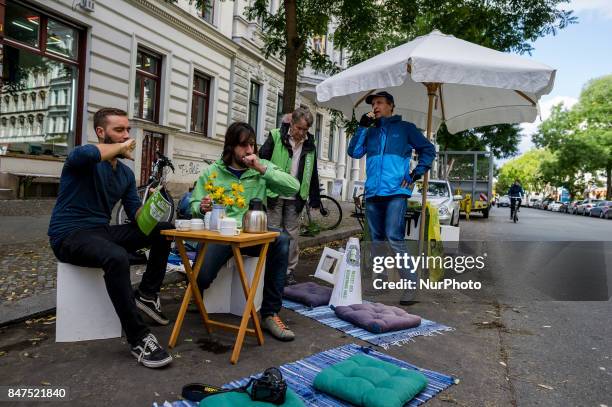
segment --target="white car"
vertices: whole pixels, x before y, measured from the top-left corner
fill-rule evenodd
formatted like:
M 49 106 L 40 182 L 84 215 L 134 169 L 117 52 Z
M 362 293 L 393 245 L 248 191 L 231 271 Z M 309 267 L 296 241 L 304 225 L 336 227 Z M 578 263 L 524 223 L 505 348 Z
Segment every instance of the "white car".
M 554 203 L 549 204 L 548 209 L 554 212 L 559 212 L 560 209 L 563 204 L 563 203 L 559 201 L 552 202 Z
M 459 201 L 464 198 L 460 195 L 453 196 L 450 185 L 446 180 L 429 180 L 427 200 L 434 206 L 438 208 L 439 220 L 441 225 L 459 226 Z M 413 193 L 409 201 L 409 205 L 411 204 L 420 206 L 422 198 L 421 191 L 422 186 L 421 182 L 415 182 Z

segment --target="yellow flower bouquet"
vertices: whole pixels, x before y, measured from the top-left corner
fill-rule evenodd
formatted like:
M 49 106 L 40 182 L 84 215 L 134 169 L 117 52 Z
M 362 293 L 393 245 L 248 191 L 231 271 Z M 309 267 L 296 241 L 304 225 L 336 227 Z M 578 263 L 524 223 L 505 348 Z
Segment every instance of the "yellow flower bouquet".
M 215 172 L 211 173 L 208 181 L 204 187 L 211 197 L 214 204 L 220 204 L 226 206 L 236 206 L 243 209 L 246 205 L 246 199 L 240 194 L 244 192 L 244 186 L 237 183 L 231 183 L 231 191 L 226 191 L 225 187 L 215 185 L 214 181 L 218 175 Z

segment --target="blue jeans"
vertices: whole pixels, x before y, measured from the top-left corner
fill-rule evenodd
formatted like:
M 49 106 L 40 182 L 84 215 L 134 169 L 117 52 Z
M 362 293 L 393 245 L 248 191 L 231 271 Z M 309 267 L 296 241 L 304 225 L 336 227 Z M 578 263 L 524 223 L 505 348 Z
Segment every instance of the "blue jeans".
M 373 251 L 380 250 L 381 245 L 374 242 L 388 242 L 394 252 L 402 254 L 407 253 L 407 245 L 405 241 L 406 221 L 405 216 L 407 208 L 407 197 L 401 196 L 382 201 L 370 200 L 366 200 L 366 217 L 372 242 L 372 247 Z M 418 278 L 416 273 L 406 269 L 399 269 L 398 271 L 402 278 L 410 280 L 418 284 Z M 414 296 L 414 292 L 410 291 L 402 299 L 412 300 Z M 373 257 L 381 253 L 371 253 Z
M 266 266 L 264 276 L 263 298 L 260 313 L 262 318 L 279 312 L 282 305 L 282 296 L 285 284 L 288 260 L 290 237 L 286 232 L 282 232 L 276 229 L 270 228 L 268 230 L 281 232 L 280 236 L 274 241 L 269 244 L 266 259 Z M 198 285 L 201 290 L 208 289 L 216 277 L 221 268 L 233 255 L 231 246 L 219 244 L 208 244 L 203 265 L 198 276 Z M 258 257 L 261 249 L 261 245 L 241 248 L 241 254 L 250 256 Z
M 374 201 L 368 200 L 366 203 L 366 216 L 370 233 L 371 240 L 375 242 L 379 241 L 404 242 L 406 226 L 405 216 L 407 208 L 407 197 L 396 197 L 385 201 Z

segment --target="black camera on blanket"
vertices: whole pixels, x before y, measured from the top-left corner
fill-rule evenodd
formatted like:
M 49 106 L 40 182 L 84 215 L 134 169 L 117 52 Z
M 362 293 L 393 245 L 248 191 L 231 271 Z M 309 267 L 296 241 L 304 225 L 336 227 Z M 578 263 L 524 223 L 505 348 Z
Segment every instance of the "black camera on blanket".
M 184 386 L 182 390 L 182 398 L 198 403 L 205 398 L 228 392 L 240 392 L 247 393 L 252 401 L 260 401 L 280 405 L 284 403 L 286 397 L 287 385 L 279 369 L 274 366 L 265 370 L 261 377 L 257 378 L 253 378 L 244 386 L 234 389 L 225 389 L 215 386 L 198 383 L 192 383 Z
M 244 391 L 248 394 L 253 401 L 260 401 L 272 403 L 278 405 L 283 404 L 285 401 L 287 385 L 279 369 L 274 367 L 272 367 L 265 370 L 261 377 L 251 379 L 247 385 L 243 387 Z

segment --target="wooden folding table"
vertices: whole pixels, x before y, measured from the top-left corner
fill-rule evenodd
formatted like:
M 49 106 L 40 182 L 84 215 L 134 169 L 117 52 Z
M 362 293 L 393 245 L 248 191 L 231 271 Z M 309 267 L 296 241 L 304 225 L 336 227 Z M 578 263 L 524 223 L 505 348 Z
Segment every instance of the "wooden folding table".
M 233 365 L 237 363 L 244 339 L 246 334 L 256 337 L 259 345 L 263 345 L 264 341 L 259 319 L 254 306 L 254 298 L 265 260 L 269 244 L 279 236 L 279 232 L 268 232 L 256 234 L 245 233 L 235 236 L 222 236 L 219 232 L 206 230 L 198 231 L 180 231 L 172 229 L 160 232 L 169 239 L 175 239 L 178 250 L 181 257 L 189 283 L 184 295 L 180 309 L 172 331 L 169 343 L 170 348 L 174 347 L 178 338 L 186 312 L 192 296 L 193 296 L 208 333 L 215 327 L 238 333 L 230 360 Z M 242 315 L 240 326 L 224 323 L 210 319 L 204 305 L 200 290 L 197 284 L 197 277 L 203 263 L 208 243 L 231 245 L 246 300 L 245 308 Z M 259 257 L 254 275 L 249 288 L 240 248 L 261 245 Z M 192 267 L 184 246 L 184 240 L 201 242 L 203 246 L 195 260 L 194 266 Z M 253 321 L 253 329 L 246 327 L 251 317 Z

